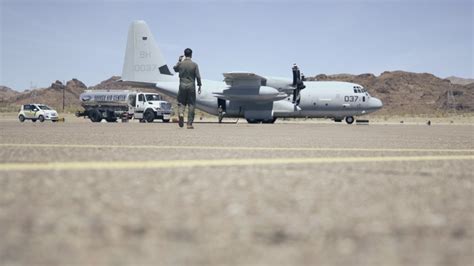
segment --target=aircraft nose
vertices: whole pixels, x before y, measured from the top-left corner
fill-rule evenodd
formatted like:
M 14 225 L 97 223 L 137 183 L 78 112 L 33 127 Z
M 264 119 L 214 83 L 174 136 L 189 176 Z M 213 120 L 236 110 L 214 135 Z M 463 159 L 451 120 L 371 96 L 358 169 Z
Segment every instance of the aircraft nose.
M 381 100 L 377 98 L 372 97 L 370 100 L 370 107 L 374 109 L 379 109 L 383 107 L 383 104 Z

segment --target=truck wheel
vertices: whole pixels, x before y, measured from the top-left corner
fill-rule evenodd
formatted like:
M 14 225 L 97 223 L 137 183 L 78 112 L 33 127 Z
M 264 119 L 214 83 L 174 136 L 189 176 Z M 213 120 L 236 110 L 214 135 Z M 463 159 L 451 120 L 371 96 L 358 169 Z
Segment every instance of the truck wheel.
M 38 118 L 38 119 L 42 124 L 45 120 L 45 119 L 43 115 L 40 115 Z
M 154 112 L 150 109 L 147 109 L 144 114 L 143 116 L 146 121 L 146 122 L 151 123 L 154 121 L 155 116 Z
M 162 119 L 163 122 L 166 123 L 170 122 L 170 119 Z
M 25 120 L 25 117 L 22 115 L 19 116 L 19 121 L 22 122 L 26 121 Z
M 95 109 L 91 110 L 90 110 L 88 114 L 89 117 L 92 122 L 101 122 L 102 120 L 102 116 L 101 112 Z
M 117 118 L 115 117 L 113 118 L 106 118 L 106 121 L 110 123 L 117 122 Z
M 32 122 L 36 122 L 38 120 L 36 119 L 32 119 L 31 118 Z
M 348 124 L 352 124 L 354 121 L 354 117 L 350 116 L 349 116 L 345 118 L 346 123 Z

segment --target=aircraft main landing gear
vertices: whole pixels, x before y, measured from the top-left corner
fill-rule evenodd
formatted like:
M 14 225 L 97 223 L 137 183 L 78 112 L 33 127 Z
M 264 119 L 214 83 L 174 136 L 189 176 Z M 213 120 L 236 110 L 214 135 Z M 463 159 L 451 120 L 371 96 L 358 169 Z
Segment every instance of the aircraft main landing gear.
M 276 118 L 264 119 L 254 119 L 248 118 L 250 119 L 246 119 L 249 124 L 261 124 L 259 123 L 267 124 L 271 124 L 276 123 L 274 122 L 278 119 Z
M 274 122 L 278 119 L 276 117 L 271 119 L 266 119 L 262 121 L 262 123 L 267 124 L 271 124 L 276 123 Z

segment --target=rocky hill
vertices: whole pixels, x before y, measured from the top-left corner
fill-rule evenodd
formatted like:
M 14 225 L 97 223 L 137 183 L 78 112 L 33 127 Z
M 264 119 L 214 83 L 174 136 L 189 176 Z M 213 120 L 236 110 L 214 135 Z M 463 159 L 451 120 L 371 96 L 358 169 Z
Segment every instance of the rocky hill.
M 8 87 L 4 86 L 0 86 L 0 103 L 6 102 L 9 99 L 16 96 L 20 94 L 20 93 Z
M 306 78 L 309 80 L 316 80 L 321 81 L 325 80 L 344 81 L 357 83 L 365 87 L 372 95 L 381 99 L 384 104 L 384 108 L 377 113 L 382 114 L 423 114 L 444 113 L 456 110 L 458 112 L 470 112 L 474 111 L 474 91 L 473 86 L 469 87 L 451 83 L 449 80 L 439 78 L 431 74 L 425 73 L 415 73 L 400 71 L 394 71 L 392 72 L 385 72 L 378 76 L 371 74 L 352 75 L 348 74 L 329 75 L 321 74 L 314 77 Z
M 454 76 L 451 76 L 446 78 L 447 79 L 450 81 L 452 82 L 450 83 L 461 85 L 467 85 L 473 83 L 474 83 L 474 79 L 470 79 L 462 78 Z
M 103 81 L 96 85 L 89 87 L 89 89 L 94 90 L 133 90 L 133 87 L 123 84 L 125 83 L 119 82 L 119 81 L 121 77 L 119 76 L 113 76 Z
M 327 75 L 321 74 L 306 79 L 313 80 L 327 81 L 331 80 L 352 82 L 360 84 L 367 88 L 372 95 L 381 99 L 385 107 L 376 114 L 396 115 L 403 114 L 438 114 L 452 112 L 474 112 L 474 82 L 466 85 L 453 84 L 449 79 L 442 79 L 428 73 L 415 73 L 399 71 L 392 72 L 385 72 L 378 76 L 371 74 L 352 75 L 348 74 Z M 35 102 L 48 104 L 60 111 L 62 110 L 62 93 L 65 92 L 65 111 L 73 111 L 81 109 L 79 100 L 79 96 L 85 89 L 120 90 L 137 90 L 157 92 L 153 89 L 136 89 L 119 81 L 120 77 L 114 76 L 96 85 L 89 87 L 77 79 L 73 79 L 64 84 L 59 81 L 52 83 L 50 87 L 20 93 L 6 87 L 0 86 L 0 110 L 16 110 L 22 104 Z M 166 100 L 176 104 L 176 99 L 164 96 Z M 12 108 L 4 108 L 8 105 Z
M 76 79 L 72 79 L 65 84 L 59 81 L 52 83 L 50 87 L 41 89 L 37 89 L 23 92 L 16 95 L 10 98 L 9 101 L 10 104 L 19 106 L 20 105 L 30 103 L 43 103 L 48 105 L 58 110 L 62 110 L 63 94 L 64 91 L 65 107 L 69 110 L 80 107 L 79 96 L 87 87 L 84 83 Z

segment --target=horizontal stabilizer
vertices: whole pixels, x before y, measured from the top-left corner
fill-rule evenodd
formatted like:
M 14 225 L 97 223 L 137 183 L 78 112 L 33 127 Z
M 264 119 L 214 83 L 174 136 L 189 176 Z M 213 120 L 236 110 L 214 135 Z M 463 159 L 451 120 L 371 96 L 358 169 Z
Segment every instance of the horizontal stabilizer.
M 156 83 L 143 82 L 131 81 L 124 81 L 120 80 L 116 82 L 120 82 L 121 85 L 130 86 L 134 87 L 135 88 L 154 88 L 156 87 Z

